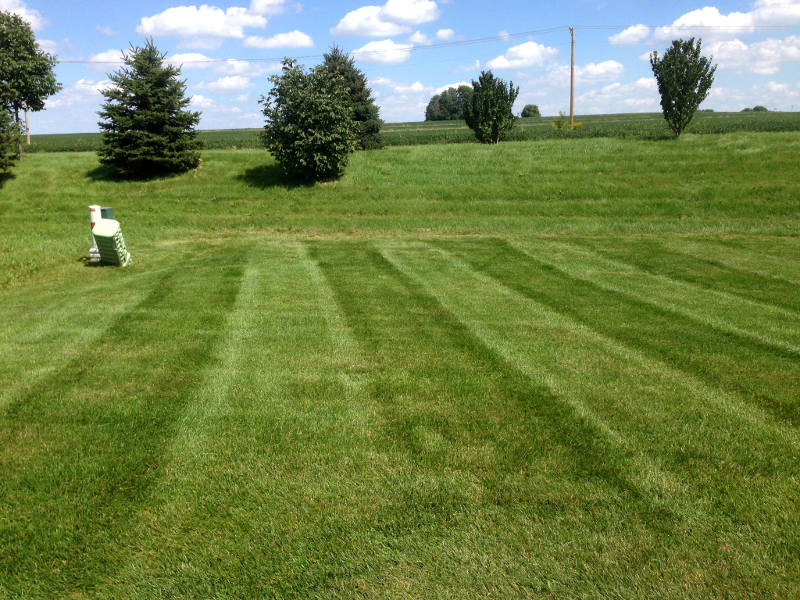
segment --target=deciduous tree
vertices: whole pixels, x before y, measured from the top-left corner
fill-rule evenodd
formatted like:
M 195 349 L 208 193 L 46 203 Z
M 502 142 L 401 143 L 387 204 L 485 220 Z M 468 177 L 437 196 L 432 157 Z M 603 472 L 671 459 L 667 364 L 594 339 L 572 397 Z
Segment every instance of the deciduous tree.
M 45 106 L 46 98 L 58 92 L 62 87 L 56 80 L 54 70 L 56 58 L 38 47 L 31 25 L 19 16 L 8 12 L 0 12 L 0 105 L 13 115 L 20 131 L 20 111 L 26 107 L 33 112 L 41 111 Z M 19 157 L 22 158 L 22 145 L 18 142 Z
M 533 104 L 527 104 L 523 109 L 520 116 L 523 118 L 529 118 L 533 117 L 537 118 L 541 117 L 540 111 L 537 105 Z
M 101 162 L 126 175 L 139 176 L 170 172 L 182 172 L 196 167 L 200 159 L 200 145 L 196 128 L 201 114 L 186 109 L 191 99 L 186 97 L 186 82 L 180 79 L 180 68 L 164 63 L 165 55 L 158 50 L 152 39 L 148 39 L 143 47 L 133 47 L 123 57 L 124 67 L 108 75 L 113 86 L 101 92 L 106 100 L 99 114 L 101 118 L 99 125 L 103 134 L 103 146 L 99 152 Z
M 0 107 L 0 173 L 5 173 L 12 167 L 18 155 L 18 148 L 20 137 L 20 130 L 18 124 L 15 123 L 7 109 Z
M 512 127 L 516 119 L 512 112 L 512 108 L 519 92 L 519 87 L 514 87 L 513 82 L 506 83 L 501 79 L 495 78 L 491 71 L 481 72 L 477 82 L 472 80 L 473 92 L 469 102 L 465 103 L 465 119 L 467 124 L 474 132 L 479 142 L 497 144 Z
M 671 130 L 678 136 L 688 125 L 699 106 L 706 98 L 713 82 L 716 69 L 710 58 L 701 55 L 702 40 L 691 38 L 687 40 L 674 40 L 662 59 L 655 50 L 650 56 L 651 67 L 656 79 L 661 99 L 662 112 Z

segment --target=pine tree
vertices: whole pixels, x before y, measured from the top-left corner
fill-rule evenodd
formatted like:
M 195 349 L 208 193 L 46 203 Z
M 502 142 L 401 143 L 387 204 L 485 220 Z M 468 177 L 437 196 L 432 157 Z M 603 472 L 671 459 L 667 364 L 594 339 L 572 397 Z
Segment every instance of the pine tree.
M 201 143 L 197 138 L 197 127 L 201 113 L 185 110 L 190 101 L 185 95 L 186 88 L 185 81 L 179 79 L 180 68 L 164 63 L 165 54 L 160 53 L 152 39 L 148 39 L 143 47 L 133 47 L 123 57 L 124 67 L 108 76 L 114 86 L 102 92 L 106 99 L 99 114 L 101 118 L 99 125 L 103 133 L 103 146 L 99 153 L 101 163 L 108 165 L 123 174 L 137 176 L 170 172 L 181 172 L 194 168 L 199 164 Z
M 497 78 L 489 71 L 482 72 L 477 82 L 472 81 L 473 89 L 473 95 L 465 105 L 465 120 L 467 124 L 474 132 L 479 142 L 497 144 L 514 124 L 516 118 L 512 112 L 512 108 L 519 91 L 519 87 L 514 87 L 511 81 L 507 86 L 502 79 Z
M 356 67 L 353 59 L 334 45 L 329 52 L 323 55 L 324 59 L 322 67 L 343 77 L 350 92 L 350 99 L 353 106 L 354 116 L 357 126 L 357 149 L 374 149 L 381 148 L 386 144 L 380 132 L 383 123 L 379 117 L 379 111 L 371 92 L 367 85 L 366 75 Z

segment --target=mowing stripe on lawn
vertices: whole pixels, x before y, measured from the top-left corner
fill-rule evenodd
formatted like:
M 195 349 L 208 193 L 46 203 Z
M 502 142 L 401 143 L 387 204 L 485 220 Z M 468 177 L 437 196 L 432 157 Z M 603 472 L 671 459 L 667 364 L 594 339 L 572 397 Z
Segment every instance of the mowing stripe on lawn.
M 773 584 L 787 585 L 793 572 L 791 557 L 798 547 L 798 534 L 786 535 L 787 530 L 796 531 L 800 521 L 794 507 L 800 498 L 796 485 L 800 452 L 796 434 L 792 439 L 777 439 L 771 426 L 754 427 L 750 420 L 729 411 L 711 396 L 724 394 L 691 381 L 683 375 L 615 342 L 503 285 L 442 250 L 399 244 L 386 245 L 384 251 L 399 267 L 411 274 L 490 346 L 535 380 L 553 389 L 563 399 L 584 407 L 619 434 L 620 451 L 631 457 L 630 464 L 639 467 L 638 485 L 661 497 L 664 504 L 675 503 L 674 511 L 684 516 L 686 522 L 676 524 L 675 538 L 647 568 L 653 568 L 663 579 L 675 567 L 670 576 L 683 577 L 680 568 L 698 567 L 710 580 L 704 583 L 729 588 L 728 576 L 749 589 L 768 588 Z M 704 548 L 697 540 L 707 540 Z
M 593 251 L 566 243 L 539 240 L 535 242 L 511 243 L 512 246 L 539 261 L 551 265 L 569 276 L 591 282 L 605 289 L 618 292 L 664 309 L 669 309 L 687 318 L 734 334 L 748 337 L 793 353 L 800 359 L 800 314 L 724 292 L 704 288 L 691 283 L 645 272 L 629 264 L 604 258 Z
M 775 278 L 789 284 L 800 285 L 800 247 L 796 239 L 786 237 L 748 240 L 748 244 L 737 235 L 716 240 L 711 240 L 683 237 L 674 239 L 664 238 L 664 245 L 671 250 L 683 252 L 699 259 L 710 260 L 725 267 L 742 270 L 763 277 Z M 758 244 L 758 248 L 753 248 L 753 242 Z
M 753 273 L 747 270 L 729 266 L 704 256 L 694 256 L 679 249 L 671 250 L 661 240 L 644 238 L 628 239 L 622 238 L 611 244 L 607 242 L 590 238 L 578 238 L 570 241 L 589 247 L 604 256 L 635 265 L 643 270 L 692 283 L 710 289 L 715 289 L 788 309 L 800 313 L 800 296 L 797 292 L 797 284 L 793 282 Z
M 236 297 L 244 248 L 228 247 L 224 249 L 197 249 L 195 258 L 177 265 L 154 284 L 148 296 L 133 309 L 121 314 L 95 347 L 94 361 L 76 360 L 45 381 L 40 381 L 27 396 L 8 406 L 0 418 L 0 466 L 6 475 L 0 484 L 0 503 L 14 519 L 4 521 L 0 530 L 0 577 L 12 595 L 66 596 L 91 589 L 115 558 L 114 551 L 131 514 L 155 479 L 176 419 L 188 400 L 190 388 L 198 383 L 198 373 L 212 356 L 213 348 L 222 334 L 223 316 Z
M 490 275 L 507 286 L 553 309 L 564 313 L 593 329 L 647 354 L 652 358 L 681 369 L 713 386 L 718 386 L 738 394 L 744 399 L 771 412 L 777 417 L 795 425 L 800 424 L 800 410 L 794 390 L 800 389 L 800 364 L 795 353 L 695 321 L 687 319 L 665 304 L 658 306 L 571 276 L 514 248 L 502 240 L 445 241 L 435 242 L 476 268 Z

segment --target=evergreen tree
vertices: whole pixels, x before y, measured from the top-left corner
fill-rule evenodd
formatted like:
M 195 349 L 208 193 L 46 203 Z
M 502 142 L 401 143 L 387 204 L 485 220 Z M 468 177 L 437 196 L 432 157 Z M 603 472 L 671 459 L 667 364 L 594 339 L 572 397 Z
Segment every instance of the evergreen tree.
M 99 114 L 101 118 L 99 125 L 103 133 L 103 146 L 99 153 L 101 163 L 111 166 L 122 174 L 137 176 L 160 173 L 185 171 L 196 167 L 200 159 L 200 145 L 196 129 L 201 113 L 185 110 L 190 101 L 185 95 L 186 88 L 185 81 L 179 79 L 180 68 L 164 63 L 165 54 L 160 53 L 152 39 L 148 39 L 143 47 L 133 47 L 123 57 L 124 67 L 108 76 L 114 86 L 102 92 L 106 99 Z
M 716 69 L 712 64 L 710 59 L 701 55 L 701 40 L 691 38 L 687 41 L 675 40 L 661 59 L 656 51 L 650 55 L 650 63 L 660 92 L 662 112 L 669 126 L 677 137 L 688 125 L 697 109 L 706 97 L 713 82 Z
M 350 99 L 353 109 L 353 116 L 357 126 L 357 149 L 375 149 L 384 147 L 385 142 L 380 132 L 383 123 L 379 116 L 379 111 L 371 92 L 367 85 L 366 75 L 356 67 L 353 59 L 335 45 L 324 56 L 322 67 L 343 78 L 349 90 Z
M 0 173 L 4 173 L 12 167 L 17 157 L 17 153 L 20 137 L 20 131 L 19 127 L 13 120 L 9 112 L 4 108 L 0 106 Z
M 322 65 L 315 67 L 308 74 L 294 60 L 284 59 L 281 74 L 270 77 L 273 86 L 267 96 L 260 99 L 266 119 L 263 141 L 285 173 L 290 177 L 310 181 L 337 179 L 341 175 L 348 162 L 350 153 L 356 148 L 358 131 L 351 103 L 351 89 L 340 75 Z
M 17 126 L 17 131 L 21 131 L 20 111 L 27 107 L 31 112 L 43 111 L 46 98 L 60 91 L 61 86 L 56 80 L 54 72 L 55 57 L 41 50 L 37 45 L 33 31 L 29 23 L 17 15 L 9 12 L 0 12 L 0 106 L 13 115 Z M 18 141 L 17 145 L 20 159 L 22 158 L 22 146 Z
M 520 89 L 513 86 L 513 81 L 507 84 L 501 79 L 497 78 L 489 71 L 482 72 L 477 82 L 472 81 L 473 94 L 469 102 L 465 103 L 465 119 L 467 124 L 474 132 L 479 142 L 497 144 L 514 124 L 516 118 L 511 111 Z

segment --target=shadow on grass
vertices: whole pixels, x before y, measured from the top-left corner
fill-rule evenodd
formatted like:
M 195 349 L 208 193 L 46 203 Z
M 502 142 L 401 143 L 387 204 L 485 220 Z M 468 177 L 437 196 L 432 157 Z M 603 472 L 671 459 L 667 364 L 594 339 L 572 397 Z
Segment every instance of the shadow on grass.
M 88 171 L 85 175 L 91 180 L 97 182 L 145 182 L 160 179 L 174 178 L 182 174 L 178 172 L 162 171 L 155 171 L 150 173 L 138 174 L 125 174 L 118 171 L 112 167 L 105 165 L 101 165 Z
M 235 177 L 250 186 L 262 189 L 277 187 L 293 188 L 312 187 L 314 182 L 289 177 L 284 174 L 278 165 L 274 164 L 270 165 L 264 165 L 248 169 L 243 173 Z
M 14 178 L 15 176 L 13 173 L 9 172 L 0 172 L 0 189 L 4 186 L 6 182 Z

